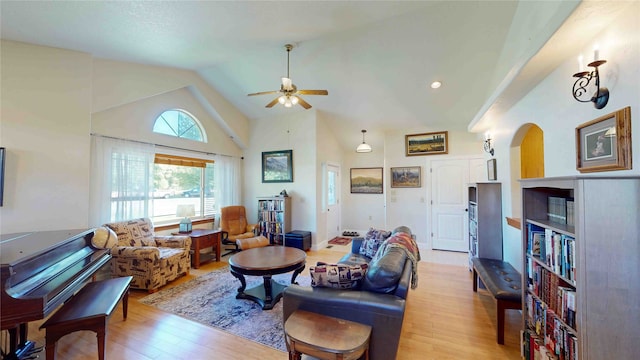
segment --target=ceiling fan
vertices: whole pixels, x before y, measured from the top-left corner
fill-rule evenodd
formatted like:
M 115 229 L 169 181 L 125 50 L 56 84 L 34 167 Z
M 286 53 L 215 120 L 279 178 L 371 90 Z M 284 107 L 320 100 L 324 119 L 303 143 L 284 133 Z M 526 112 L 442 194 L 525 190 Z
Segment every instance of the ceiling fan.
M 282 84 L 279 90 L 260 92 L 248 94 L 248 96 L 275 94 L 280 93 L 281 95 L 277 97 L 265 106 L 268 108 L 272 108 L 277 102 L 289 108 L 297 104 L 299 104 L 306 109 L 313 107 L 298 95 L 328 95 L 328 90 L 298 90 L 296 86 L 292 82 L 289 76 L 289 54 L 294 46 L 286 43 L 285 48 L 287 52 L 287 76 L 282 78 Z

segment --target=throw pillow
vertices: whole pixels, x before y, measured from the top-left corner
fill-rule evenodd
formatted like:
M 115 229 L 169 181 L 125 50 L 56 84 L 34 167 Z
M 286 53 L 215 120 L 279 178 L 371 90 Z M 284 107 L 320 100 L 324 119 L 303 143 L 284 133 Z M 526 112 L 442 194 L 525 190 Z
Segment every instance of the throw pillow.
M 392 234 L 388 231 L 382 230 L 377 230 L 373 228 L 370 228 L 363 240 L 360 248 L 359 253 L 370 258 L 373 258 L 377 252 L 380 245 Z
M 318 264 L 320 265 L 310 267 L 311 283 L 311 287 L 326 287 L 340 289 L 349 289 L 358 287 L 365 275 L 367 268 L 367 264 L 356 265 L 336 264 Z

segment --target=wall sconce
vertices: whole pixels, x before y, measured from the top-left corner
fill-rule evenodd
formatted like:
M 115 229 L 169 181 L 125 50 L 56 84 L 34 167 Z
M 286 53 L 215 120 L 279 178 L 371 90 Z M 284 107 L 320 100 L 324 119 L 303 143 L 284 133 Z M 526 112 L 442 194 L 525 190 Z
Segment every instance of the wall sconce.
M 576 77 L 577 79 L 573 86 L 573 95 L 576 100 L 580 102 L 593 102 L 595 108 L 600 109 L 604 108 L 607 105 L 609 97 L 609 90 L 605 87 L 600 88 L 600 83 L 598 67 L 606 63 L 606 60 L 597 60 L 598 54 L 598 50 L 594 50 L 594 61 L 587 65 L 595 69 L 591 71 L 582 71 L 574 74 L 573 77 Z M 580 98 L 588 92 L 586 88 L 595 78 L 595 86 L 596 90 L 594 95 L 589 99 L 584 100 Z M 580 68 L 582 68 L 582 55 L 579 59 Z
M 495 155 L 494 154 L 494 149 L 491 145 L 491 138 L 489 132 L 485 133 L 485 140 L 483 146 L 485 152 L 490 153 L 491 156 Z

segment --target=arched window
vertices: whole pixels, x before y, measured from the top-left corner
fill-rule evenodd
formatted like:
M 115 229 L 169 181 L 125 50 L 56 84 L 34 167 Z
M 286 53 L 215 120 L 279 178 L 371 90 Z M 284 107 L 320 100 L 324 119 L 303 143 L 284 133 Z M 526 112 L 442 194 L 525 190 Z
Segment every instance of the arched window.
M 193 116 L 182 110 L 174 110 L 176 109 L 164 111 L 161 115 L 156 118 L 153 128 L 153 132 L 202 142 L 206 142 L 205 135 L 198 121 Z

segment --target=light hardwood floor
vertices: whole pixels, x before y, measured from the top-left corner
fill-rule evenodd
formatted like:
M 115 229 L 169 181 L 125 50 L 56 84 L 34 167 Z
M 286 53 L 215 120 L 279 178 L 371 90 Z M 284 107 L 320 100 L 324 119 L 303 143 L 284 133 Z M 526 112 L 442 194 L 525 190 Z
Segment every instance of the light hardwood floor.
M 496 340 L 496 308 L 494 300 L 480 289 L 478 293 L 472 292 L 472 275 L 464 265 L 466 254 L 423 251 L 423 260 L 419 264 L 419 287 L 410 291 L 397 360 L 430 359 L 519 359 L 519 332 L 521 317 L 520 311 L 507 311 L 505 337 L 505 345 L 497 345 Z M 120 305 L 109 321 L 107 344 L 107 358 L 133 360 L 164 359 L 258 359 L 262 360 L 287 359 L 287 354 L 268 347 L 156 309 L 137 302 L 148 293 L 141 291 L 132 291 L 127 321 L 123 321 Z M 82 331 L 65 336 L 58 342 L 57 359 L 70 360 L 98 359 L 95 333 Z M 348 247 L 335 246 L 331 249 L 308 252 L 307 264 L 314 264 L 318 261 L 333 262 L 342 256 Z M 210 271 L 227 265 L 227 257 L 220 263 L 213 262 L 191 270 L 190 274 L 168 285 L 174 286 Z M 39 345 L 44 344 L 44 332 L 37 329 L 41 322 L 29 323 L 30 339 L 36 341 Z M 40 358 L 45 356 L 43 351 Z

